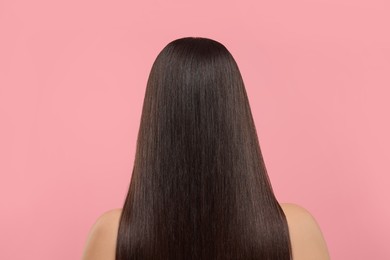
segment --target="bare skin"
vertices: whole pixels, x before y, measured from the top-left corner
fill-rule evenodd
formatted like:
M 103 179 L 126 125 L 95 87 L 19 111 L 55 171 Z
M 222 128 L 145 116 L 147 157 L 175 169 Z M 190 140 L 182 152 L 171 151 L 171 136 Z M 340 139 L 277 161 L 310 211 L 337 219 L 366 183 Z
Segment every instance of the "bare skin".
M 280 203 L 281 206 L 286 216 L 289 228 L 293 254 L 293 260 L 329 260 L 330 256 L 321 230 L 317 222 L 308 210 L 298 205 L 290 203 Z M 122 209 L 119 208 L 110 210 L 104 213 L 99 217 L 90 230 L 83 254 L 82 260 L 115 260 L 115 250 L 116 246 L 117 232 L 119 225 L 119 220 Z

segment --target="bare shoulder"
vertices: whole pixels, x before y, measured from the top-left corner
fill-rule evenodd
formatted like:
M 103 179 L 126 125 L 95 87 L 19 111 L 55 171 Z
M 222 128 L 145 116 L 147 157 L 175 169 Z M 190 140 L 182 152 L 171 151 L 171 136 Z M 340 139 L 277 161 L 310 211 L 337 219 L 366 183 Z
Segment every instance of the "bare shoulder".
M 115 254 L 117 237 L 117 233 L 119 225 L 119 221 L 122 209 L 118 208 L 107 211 L 100 215 L 90 229 L 87 238 L 83 253 L 82 260 L 115 260 Z
M 293 260 L 329 260 L 330 256 L 320 226 L 312 214 L 306 209 L 299 205 L 291 203 L 280 203 L 286 217 L 288 223 L 293 253 Z M 120 216 L 123 210 L 118 208 L 107 211 L 100 215 L 90 229 L 84 250 L 82 260 L 115 260 L 115 252 Z
M 314 259 L 319 260 L 329 260 L 330 257 L 326 243 L 320 227 L 318 223 L 312 214 L 306 209 L 299 205 L 292 203 L 280 203 L 281 206 L 285 214 L 288 223 L 292 247 L 293 255 L 293 260 L 310 260 Z

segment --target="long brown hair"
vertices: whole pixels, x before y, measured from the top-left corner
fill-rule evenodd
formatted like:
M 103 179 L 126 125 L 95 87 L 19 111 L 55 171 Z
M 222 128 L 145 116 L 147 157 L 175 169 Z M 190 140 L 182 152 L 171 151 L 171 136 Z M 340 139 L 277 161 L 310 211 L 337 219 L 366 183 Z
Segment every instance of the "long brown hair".
M 260 149 L 258 138 L 243 80 L 236 62 L 225 46 L 215 40 L 199 37 L 187 37 L 172 41 L 160 52 L 152 66 L 146 88 L 132 176 L 120 219 L 116 251 L 116 260 L 140 260 L 151 259 L 172 260 L 241 259 L 266 260 L 287 260 L 292 258 L 292 251 L 286 218 L 273 192 Z

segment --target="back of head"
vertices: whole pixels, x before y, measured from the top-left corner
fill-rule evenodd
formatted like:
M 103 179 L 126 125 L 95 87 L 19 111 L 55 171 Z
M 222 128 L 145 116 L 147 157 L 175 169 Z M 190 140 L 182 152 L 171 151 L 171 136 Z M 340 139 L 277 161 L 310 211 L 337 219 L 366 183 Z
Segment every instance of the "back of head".
M 240 71 L 234 59 L 225 46 L 215 40 L 197 37 L 188 37 L 172 41 L 160 52 L 153 65 L 148 79 L 137 142 L 135 161 L 128 193 L 124 204 L 120 222 L 116 252 L 116 260 L 135 259 L 291 259 L 291 248 L 286 219 L 281 208 L 274 195 L 263 160 L 249 103 Z

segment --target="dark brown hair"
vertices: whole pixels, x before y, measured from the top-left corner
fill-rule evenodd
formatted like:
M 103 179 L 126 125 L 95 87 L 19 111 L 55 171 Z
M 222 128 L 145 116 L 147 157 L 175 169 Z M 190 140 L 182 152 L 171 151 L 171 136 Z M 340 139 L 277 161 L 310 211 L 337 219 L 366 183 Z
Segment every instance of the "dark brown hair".
M 135 160 L 128 192 L 124 204 L 120 220 L 116 250 L 116 260 L 138 260 L 153 259 L 176 260 L 215 260 L 237 259 L 270 260 L 291 260 L 292 253 L 286 218 L 273 192 L 262 156 L 255 126 L 241 73 L 233 57 L 224 45 L 212 39 L 197 37 L 187 37 L 172 41 L 161 51 L 154 62 L 148 79 L 137 141 Z

